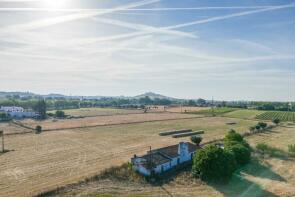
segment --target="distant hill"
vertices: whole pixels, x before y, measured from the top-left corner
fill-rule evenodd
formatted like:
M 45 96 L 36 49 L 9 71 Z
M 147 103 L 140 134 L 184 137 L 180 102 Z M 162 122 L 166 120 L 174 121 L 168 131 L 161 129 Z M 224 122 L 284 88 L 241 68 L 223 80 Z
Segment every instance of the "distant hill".
M 82 99 L 80 98 L 89 99 L 94 99 L 113 98 L 120 98 L 124 99 L 128 98 L 133 99 L 138 99 L 143 98 L 147 96 L 152 99 L 167 99 L 172 101 L 175 100 L 180 100 L 175 98 L 174 98 L 151 92 L 149 92 L 139 95 L 133 97 L 117 96 L 69 96 L 60 94 L 52 93 L 44 95 L 37 94 L 29 92 L 0 92 L 0 97 L 12 96 L 27 97 L 34 97 L 53 98 L 57 98 L 76 99 Z
M 151 92 L 146 92 L 148 93 L 143 93 L 145 94 L 138 95 L 132 98 L 138 99 L 143 98 L 147 96 L 152 99 L 157 99 L 155 98 L 159 99 L 163 99 L 174 100 L 178 100 L 178 99 L 170 97 L 155 93 Z

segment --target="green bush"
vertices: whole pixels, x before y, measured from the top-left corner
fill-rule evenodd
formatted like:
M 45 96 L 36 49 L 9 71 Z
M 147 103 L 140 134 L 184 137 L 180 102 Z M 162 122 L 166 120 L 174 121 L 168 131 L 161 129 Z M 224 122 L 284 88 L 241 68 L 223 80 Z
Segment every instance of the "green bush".
M 202 137 L 200 136 L 191 136 L 191 141 L 197 145 L 198 146 L 199 146 L 202 140 Z
M 261 126 L 260 125 L 256 125 L 255 128 L 256 130 L 260 130 L 261 128 Z
M 224 141 L 229 141 L 227 142 L 232 141 L 241 142 L 243 141 L 243 137 L 238 133 L 234 130 L 230 130 L 226 136 L 225 137 Z
M 249 163 L 251 156 L 251 150 L 250 146 L 243 138 L 243 136 L 233 130 L 229 131 L 224 140 L 225 150 L 231 152 L 235 157 L 237 164 L 241 166 L 246 164 Z
M 276 118 L 272 120 L 273 123 L 277 125 L 280 123 L 280 119 Z
M 286 155 L 286 153 L 284 151 L 274 147 L 272 147 L 264 143 L 260 143 L 256 145 L 256 149 L 262 154 L 266 154 L 272 157 L 285 157 Z
M 250 149 L 243 145 L 244 144 L 237 143 L 239 144 L 233 144 L 232 146 L 228 146 L 227 145 L 226 150 L 232 153 L 235 157 L 237 164 L 241 166 L 246 164 L 250 162 L 251 157 L 251 153 Z
M 260 122 L 257 124 L 261 127 L 260 128 L 264 130 L 267 126 L 267 123 L 261 122 Z
M 35 129 L 37 135 L 38 134 L 42 132 L 42 127 L 39 125 L 37 125 Z
M 295 144 L 291 145 L 288 145 L 288 152 L 289 156 L 294 157 L 295 157 Z
M 218 147 L 214 145 L 210 145 L 196 153 L 193 159 L 193 164 L 192 171 L 195 176 L 199 176 L 202 180 L 211 182 L 224 183 L 228 182 L 232 176 L 233 172 L 236 170 L 237 166 L 234 155 L 233 154 Z
M 65 112 L 61 110 L 57 110 L 55 113 L 55 117 L 60 118 L 64 118 L 65 116 Z

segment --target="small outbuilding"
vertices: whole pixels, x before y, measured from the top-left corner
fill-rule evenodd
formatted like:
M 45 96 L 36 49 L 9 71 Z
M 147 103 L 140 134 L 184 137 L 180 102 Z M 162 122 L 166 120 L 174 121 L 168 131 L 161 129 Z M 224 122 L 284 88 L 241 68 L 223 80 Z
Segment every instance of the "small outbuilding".
M 178 144 L 174 145 L 154 150 L 150 151 L 148 151 L 146 155 L 141 156 L 137 156 L 135 155 L 131 160 L 131 162 L 134 166 L 136 171 L 137 171 L 145 176 L 149 176 L 153 174 L 159 174 L 169 170 L 182 164 L 188 162 L 192 161 L 193 156 L 196 152 L 198 148 L 197 146 L 191 143 L 187 142 L 181 142 Z

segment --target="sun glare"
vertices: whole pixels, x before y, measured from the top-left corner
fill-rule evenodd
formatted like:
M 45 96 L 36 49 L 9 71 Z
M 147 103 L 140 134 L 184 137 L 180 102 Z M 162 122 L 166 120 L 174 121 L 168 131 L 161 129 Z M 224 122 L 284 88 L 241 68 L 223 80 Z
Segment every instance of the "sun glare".
M 43 1 L 42 2 L 43 6 L 47 8 L 63 8 L 66 4 L 66 0 L 45 0 Z

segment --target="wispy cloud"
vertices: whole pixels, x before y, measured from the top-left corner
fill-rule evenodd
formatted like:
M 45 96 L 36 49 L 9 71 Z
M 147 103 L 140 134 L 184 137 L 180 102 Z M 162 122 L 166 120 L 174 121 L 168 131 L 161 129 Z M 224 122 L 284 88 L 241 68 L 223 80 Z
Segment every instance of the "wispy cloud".
M 131 29 L 143 31 L 139 34 L 142 35 L 153 33 L 169 34 L 179 36 L 183 36 L 187 37 L 196 38 L 196 35 L 191 33 L 189 33 L 173 30 L 167 30 L 160 28 L 142 24 L 133 23 L 125 22 L 118 20 L 111 19 L 99 17 L 97 18 L 93 18 L 93 20 L 103 23 L 114 25 Z
M 272 8 L 277 7 L 275 6 L 229 6 L 209 7 L 204 6 L 200 7 L 179 7 L 159 8 L 130 8 L 123 10 L 126 11 L 147 11 L 151 12 L 168 11 L 179 11 L 210 10 L 236 10 L 251 9 Z M 35 8 L 31 7 L 33 8 L 0 8 L 0 11 L 9 12 L 13 11 L 14 12 L 20 11 L 21 12 L 88 12 L 105 11 L 109 11 L 113 9 L 103 8 L 86 8 L 82 9 L 62 8 L 64 9 L 58 8 Z M 43 1 L 41 0 L 26 0 L 22 1 L 12 0 L 11 1 L 7 0 L 5 1 L 0 1 L 1 2 L 26 2 Z
M 249 11 L 242 12 L 226 15 L 214 17 L 209 18 L 201 20 L 198 20 L 186 23 L 166 27 L 163 29 L 174 29 L 186 27 L 194 25 L 202 24 L 206 24 L 206 23 L 218 21 L 228 19 L 244 16 L 249 15 L 265 12 L 277 10 L 282 9 L 290 8 L 294 8 L 295 6 L 295 4 L 286 4 L 288 5 L 275 6 L 267 8 L 260 9 Z
M 130 4 L 124 6 L 120 6 L 115 8 L 102 11 L 91 12 L 85 13 L 77 13 L 63 16 L 53 17 L 45 19 L 37 20 L 27 23 L 6 27 L 0 29 L 0 32 L 10 32 L 23 31 L 27 31 L 41 28 L 64 23 L 82 19 L 87 18 L 88 18 L 100 15 L 107 14 L 118 11 L 120 11 L 132 8 L 146 5 L 158 2 L 161 0 L 145 0 L 143 1 L 142 1 Z

